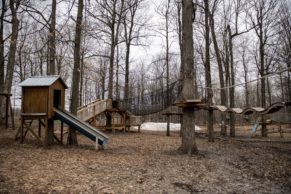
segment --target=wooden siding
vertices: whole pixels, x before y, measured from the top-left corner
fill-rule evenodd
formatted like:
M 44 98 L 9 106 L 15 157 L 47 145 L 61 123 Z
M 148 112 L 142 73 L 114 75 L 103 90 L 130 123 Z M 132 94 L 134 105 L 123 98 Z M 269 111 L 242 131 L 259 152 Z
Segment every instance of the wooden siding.
M 48 87 L 23 87 L 23 96 L 22 103 L 23 107 L 22 109 L 22 113 L 47 113 L 48 99 Z
M 64 109 L 65 105 L 65 87 L 63 83 L 58 79 L 56 82 L 49 87 L 49 107 L 48 105 L 49 109 L 48 116 L 50 118 L 54 116 L 53 112 L 54 102 L 54 90 L 60 90 L 61 92 L 61 99 L 59 108 Z
M 22 113 L 46 113 L 48 117 L 48 119 L 52 118 L 54 115 L 53 109 L 54 105 L 54 90 L 59 90 L 60 92 L 60 102 L 59 108 L 64 109 L 65 105 L 65 85 L 59 80 L 55 81 L 51 86 L 34 86 L 30 87 L 28 86 L 22 87 Z

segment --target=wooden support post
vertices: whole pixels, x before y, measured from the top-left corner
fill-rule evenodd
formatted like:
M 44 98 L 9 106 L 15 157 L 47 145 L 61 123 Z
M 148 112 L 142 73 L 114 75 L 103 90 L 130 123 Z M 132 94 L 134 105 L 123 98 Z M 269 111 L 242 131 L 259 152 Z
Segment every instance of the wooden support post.
M 170 136 L 170 115 L 168 114 L 166 115 L 167 121 L 167 136 Z
M 138 127 L 138 133 L 140 133 L 140 124 Z
M 44 147 L 47 147 L 48 145 L 48 118 L 46 118 L 45 121 L 45 132 L 44 143 Z
M 38 136 L 41 137 L 41 120 L 39 118 L 38 122 L 39 120 L 38 125 Z
M 22 116 L 21 118 L 21 130 L 20 128 L 21 132 L 20 131 L 21 135 L 21 143 L 25 142 L 24 141 L 23 134 L 24 128 L 23 130 L 24 125 L 23 127 L 24 122 L 23 124 L 24 120 Z
M 115 117 L 114 119 L 115 115 L 113 111 L 111 114 L 112 122 L 112 128 L 114 134 L 115 132 Z
M 48 145 L 55 143 L 54 142 L 54 120 L 52 119 L 48 119 L 48 135 L 47 133 L 48 137 L 48 143 L 47 141 Z
M 126 116 L 125 112 L 122 112 L 122 123 L 124 128 L 122 129 L 124 129 L 123 131 L 125 134 L 126 130 Z
M 280 137 L 283 138 L 283 133 L 281 123 L 279 123 L 279 129 Z
M 94 104 L 93 109 L 93 124 L 95 127 L 96 123 L 96 106 Z
M 61 142 L 63 145 L 63 122 L 61 120 Z
M 10 103 L 10 115 L 12 127 L 13 130 L 15 130 L 14 116 L 14 115 L 11 102 L 11 97 L 9 101 Z
M 98 150 L 98 138 L 96 137 L 95 145 L 95 149 Z
M 9 110 L 9 105 L 10 99 L 9 101 L 10 97 L 8 95 L 4 96 L 6 97 L 6 103 L 5 118 L 5 127 L 8 128 L 8 124 Z

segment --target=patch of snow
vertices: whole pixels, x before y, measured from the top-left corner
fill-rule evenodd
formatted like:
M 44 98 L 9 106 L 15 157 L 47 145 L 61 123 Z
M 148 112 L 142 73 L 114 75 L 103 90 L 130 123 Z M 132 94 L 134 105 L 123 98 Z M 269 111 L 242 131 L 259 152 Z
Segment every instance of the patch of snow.
M 158 122 L 160 123 L 152 122 L 146 122 L 141 125 L 141 130 L 152 131 L 166 131 L 167 129 L 167 123 L 165 122 Z M 178 123 L 170 123 L 170 131 L 180 131 L 180 124 Z M 195 125 L 195 131 L 197 131 L 201 130 L 201 128 Z

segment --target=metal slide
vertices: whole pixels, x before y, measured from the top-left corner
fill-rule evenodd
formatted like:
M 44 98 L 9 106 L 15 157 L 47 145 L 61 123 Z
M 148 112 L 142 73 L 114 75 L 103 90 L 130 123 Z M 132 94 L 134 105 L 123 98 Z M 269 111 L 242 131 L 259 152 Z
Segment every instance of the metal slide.
M 81 120 L 81 119 L 67 111 L 54 108 L 55 116 L 58 119 L 62 121 L 68 125 L 76 130 L 77 130 L 88 138 L 96 142 L 96 148 L 98 148 L 98 144 L 102 146 L 106 145 L 108 140 L 108 138 L 106 135 L 87 123 Z

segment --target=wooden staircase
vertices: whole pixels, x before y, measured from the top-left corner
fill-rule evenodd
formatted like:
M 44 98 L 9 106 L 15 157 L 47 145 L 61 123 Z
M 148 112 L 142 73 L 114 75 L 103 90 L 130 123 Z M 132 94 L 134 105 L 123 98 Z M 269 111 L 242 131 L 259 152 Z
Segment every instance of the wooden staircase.
M 97 100 L 91 103 L 79 108 L 78 112 L 77 110 L 77 115 L 81 120 L 86 121 L 87 121 L 93 118 L 103 112 L 109 109 L 112 109 L 112 101 L 111 99 L 108 99 L 104 100 Z
M 96 121 L 95 117 L 103 113 L 111 114 L 112 120 L 112 127 L 119 125 L 124 129 L 128 128 L 128 130 L 129 130 L 131 126 L 138 126 L 138 129 L 140 129 L 140 125 L 141 125 L 143 120 L 141 116 L 137 116 L 130 114 L 129 115 L 126 111 L 122 111 L 113 107 L 111 99 L 108 99 L 104 100 L 97 100 L 79 108 L 77 112 L 77 116 L 83 121 L 91 123 L 91 122 Z M 105 121 L 101 122 L 104 123 L 101 125 L 105 126 Z M 99 128 L 100 122 L 99 125 L 95 123 Z M 119 113 L 120 114 L 115 114 L 115 113 Z

